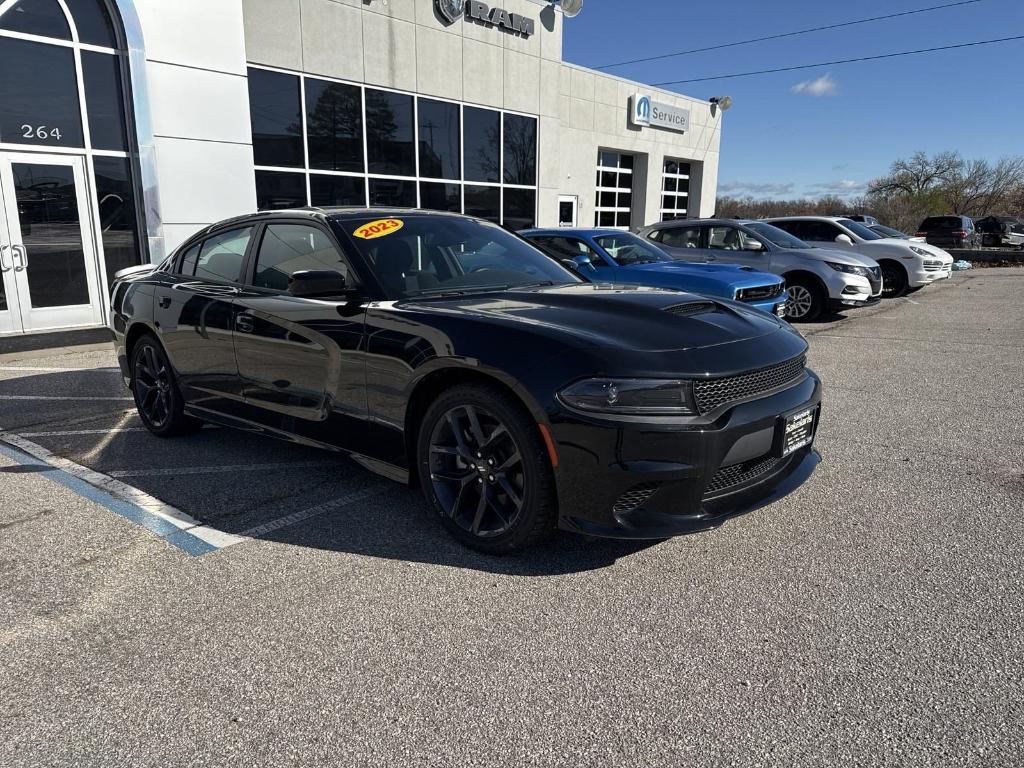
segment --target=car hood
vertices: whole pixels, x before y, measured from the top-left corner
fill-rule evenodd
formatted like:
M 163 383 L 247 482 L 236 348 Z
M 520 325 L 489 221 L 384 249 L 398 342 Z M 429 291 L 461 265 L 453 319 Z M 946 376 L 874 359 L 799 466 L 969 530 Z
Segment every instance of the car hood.
M 807 256 L 826 262 L 837 263 L 852 266 L 860 266 L 874 268 L 878 266 L 877 262 L 872 258 L 850 251 L 826 248 L 812 248 L 788 251 L 788 253 Z
M 750 267 L 731 264 L 705 263 L 694 263 L 679 261 L 672 261 L 637 265 L 622 268 L 631 271 L 649 272 L 707 279 L 711 279 L 733 288 L 743 288 L 777 284 L 782 281 L 778 276 L 758 271 Z
M 920 254 L 914 252 L 910 246 L 927 252 L 943 262 L 952 263 L 953 257 L 942 249 L 926 243 L 919 243 L 893 238 L 887 238 L 879 240 L 862 242 L 858 246 L 862 248 L 866 254 L 891 255 L 897 254 L 908 257 L 920 257 Z
M 777 333 L 795 333 L 773 316 L 740 304 L 679 291 L 641 286 L 621 286 L 592 283 L 584 284 L 521 289 L 457 297 L 410 299 L 394 303 L 397 309 L 442 315 L 470 317 L 476 322 L 489 322 L 527 327 L 533 332 L 569 341 L 576 346 L 609 347 L 644 352 L 693 350 L 745 341 Z

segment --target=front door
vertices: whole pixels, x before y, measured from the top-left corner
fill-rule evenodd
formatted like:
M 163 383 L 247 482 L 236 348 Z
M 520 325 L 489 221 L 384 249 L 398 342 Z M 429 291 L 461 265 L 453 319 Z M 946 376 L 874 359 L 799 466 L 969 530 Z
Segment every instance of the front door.
M 89 211 L 84 157 L 3 152 L 0 158 L 0 334 L 23 333 L 72 327 L 101 325 L 103 321 L 98 261 Z

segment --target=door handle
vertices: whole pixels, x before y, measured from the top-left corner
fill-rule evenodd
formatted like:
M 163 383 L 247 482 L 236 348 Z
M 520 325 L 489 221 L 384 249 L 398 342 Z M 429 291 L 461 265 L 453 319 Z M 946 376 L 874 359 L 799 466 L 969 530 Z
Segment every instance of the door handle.
M 12 247 L 6 244 L 2 244 L 0 247 L 0 272 L 6 272 L 10 271 L 12 267 L 6 264 L 4 260 L 4 254 L 7 249 Z
M 246 333 L 252 333 L 254 329 L 254 325 L 253 318 L 248 315 L 241 314 L 236 316 L 235 321 L 235 327 L 239 332 Z
M 27 251 L 24 246 L 20 245 L 11 246 L 12 255 L 20 253 L 21 257 L 21 264 L 19 267 L 16 263 L 13 269 L 17 272 L 24 271 L 27 266 Z

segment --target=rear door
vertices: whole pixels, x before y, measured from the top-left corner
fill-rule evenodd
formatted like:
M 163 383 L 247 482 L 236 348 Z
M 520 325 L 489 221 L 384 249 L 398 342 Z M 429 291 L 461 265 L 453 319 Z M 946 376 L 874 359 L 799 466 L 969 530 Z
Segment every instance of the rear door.
M 254 229 L 252 225 L 219 231 L 192 245 L 180 255 L 166 282 L 155 289 L 154 320 L 169 357 L 178 375 L 184 397 L 193 405 L 234 414 L 242 399 L 232 338 L 235 298 L 241 290 L 244 266 Z
M 245 289 L 237 298 L 234 325 L 235 354 L 249 416 L 262 424 L 343 448 L 355 449 L 363 441 L 367 406 L 364 347 L 365 307 L 339 299 L 317 299 L 293 297 L 287 291 L 290 275 L 303 270 L 334 270 L 342 273 L 352 286 L 358 280 L 333 236 L 325 228 L 307 221 L 274 220 L 261 227 Z
M 724 225 L 706 226 L 707 248 L 709 260 L 727 264 L 735 264 L 752 267 L 768 272 L 771 265 L 771 255 L 766 246 L 757 238 L 734 226 Z

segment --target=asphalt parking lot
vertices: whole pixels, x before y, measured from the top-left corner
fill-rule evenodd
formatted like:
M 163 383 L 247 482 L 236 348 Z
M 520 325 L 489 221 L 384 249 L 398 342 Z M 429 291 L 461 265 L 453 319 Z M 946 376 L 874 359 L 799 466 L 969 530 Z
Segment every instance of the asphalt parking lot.
M 951 281 L 836 321 L 802 327 L 827 396 L 818 445 L 824 460 L 805 487 L 778 502 L 706 534 L 643 544 L 589 540 L 566 534 L 516 559 L 490 559 L 457 546 L 429 519 L 420 496 L 334 456 L 219 428 L 164 442 L 142 430 L 108 347 L 32 352 L 0 359 L 0 766 L 380 765 L 763 766 L 852 765 L 1021 765 L 1024 755 L 1024 268 L 958 272 Z M 153 516 L 134 518 L 122 501 L 133 492 L 135 505 Z

